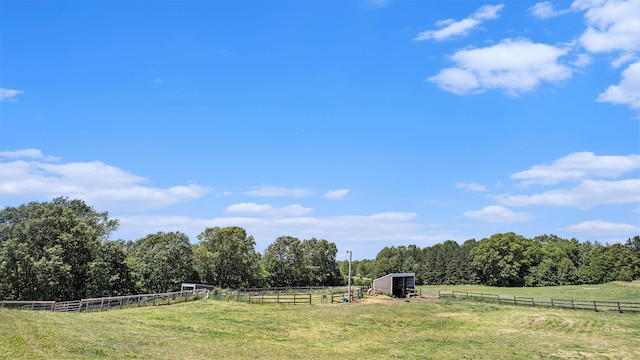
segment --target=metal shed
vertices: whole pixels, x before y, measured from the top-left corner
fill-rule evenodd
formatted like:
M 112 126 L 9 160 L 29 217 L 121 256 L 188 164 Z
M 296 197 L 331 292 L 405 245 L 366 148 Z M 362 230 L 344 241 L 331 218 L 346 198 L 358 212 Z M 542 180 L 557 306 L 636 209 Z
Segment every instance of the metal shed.
M 392 273 L 373 280 L 373 288 L 377 290 L 378 292 L 388 294 L 399 297 L 405 297 L 409 294 L 415 293 L 415 273 Z

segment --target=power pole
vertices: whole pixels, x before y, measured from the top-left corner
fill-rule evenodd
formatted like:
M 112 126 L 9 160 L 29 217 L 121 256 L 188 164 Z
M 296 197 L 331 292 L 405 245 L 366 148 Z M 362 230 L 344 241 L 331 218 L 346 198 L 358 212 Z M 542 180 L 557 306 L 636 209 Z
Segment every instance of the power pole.
M 350 251 L 346 251 L 349 253 L 349 261 L 348 280 L 348 301 L 350 302 L 352 301 L 351 282 L 351 273 L 352 251 L 348 250 Z

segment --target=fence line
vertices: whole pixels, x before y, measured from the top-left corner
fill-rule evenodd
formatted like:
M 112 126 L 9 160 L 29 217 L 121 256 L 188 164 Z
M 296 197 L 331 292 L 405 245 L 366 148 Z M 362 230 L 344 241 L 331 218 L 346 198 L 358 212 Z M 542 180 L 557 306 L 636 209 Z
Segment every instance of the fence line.
M 223 290 L 225 291 L 214 292 L 211 296 L 216 298 L 229 300 L 265 303 L 290 304 L 294 305 L 303 304 L 312 304 L 312 293 L 305 293 L 281 291 L 264 291 L 260 292 L 256 291 L 249 291 L 249 292 L 230 290 Z
M 589 300 L 566 299 L 556 298 L 542 298 L 518 296 L 508 296 L 496 294 L 490 294 L 477 292 L 459 291 L 442 291 L 438 290 L 438 297 L 440 298 L 464 296 L 466 298 L 472 298 L 484 300 L 495 301 L 501 303 L 516 305 L 553 307 L 573 309 L 591 310 L 596 311 L 640 312 L 640 303 L 636 302 L 611 301 Z
M 93 310 L 100 311 L 112 309 L 120 309 L 124 307 L 134 306 L 138 307 L 148 305 L 168 305 L 172 303 L 183 302 L 196 299 L 202 297 L 206 290 L 202 289 L 163 293 L 145 294 L 112 297 L 94 298 L 71 301 L 60 302 L 52 301 L 0 301 L 0 307 L 31 310 L 39 310 L 61 312 L 73 312 Z

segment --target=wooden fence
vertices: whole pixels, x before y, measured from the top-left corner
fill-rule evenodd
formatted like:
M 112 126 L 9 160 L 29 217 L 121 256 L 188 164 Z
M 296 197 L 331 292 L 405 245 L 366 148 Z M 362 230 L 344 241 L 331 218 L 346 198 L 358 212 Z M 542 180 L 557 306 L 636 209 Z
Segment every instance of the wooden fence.
M 266 303 L 289 304 L 297 305 L 302 304 L 312 304 L 312 293 L 289 292 L 290 288 L 285 291 L 269 291 L 265 290 L 261 292 L 255 291 L 250 291 L 246 292 L 242 291 L 227 290 L 227 291 L 214 292 L 211 296 L 215 298 L 230 300 Z
M 61 312 L 96 311 L 100 311 L 112 309 L 120 309 L 124 307 L 154 305 L 167 305 L 174 303 L 183 302 L 203 297 L 206 290 L 201 289 L 164 293 L 146 294 L 112 297 L 94 298 L 63 302 L 49 301 L 0 301 L 0 307 L 17 309 L 36 310 L 41 310 Z
M 492 301 L 500 303 L 516 305 L 554 307 L 562 308 L 601 311 L 634 312 L 640 312 L 640 303 L 636 302 L 609 301 L 593 300 L 560 299 L 558 298 L 541 298 L 518 296 L 507 296 L 503 295 L 474 292 L 460 291 L 438 291 L 438 298 L 455 297 L 461 297 Z

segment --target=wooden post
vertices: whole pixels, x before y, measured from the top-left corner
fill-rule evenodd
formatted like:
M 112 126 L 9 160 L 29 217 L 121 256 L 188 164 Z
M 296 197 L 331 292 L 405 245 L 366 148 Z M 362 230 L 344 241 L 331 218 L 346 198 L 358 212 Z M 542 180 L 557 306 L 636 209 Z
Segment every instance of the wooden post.
M 513 296 L 514 304 L 514 305 L 518 305 L 517 304 L 516 296 Z
M 555 299 L 551 298 L 550 301 L 551 299 L 551 306 L 554 307 L 554 303 L 553 300 Z
M 277 292 L 277 302 L 279 305 L 280 301 L 280 292 Z
M 312 302 L 312 296 L 310 292 L 309 294 L 309 303 L 311 306 Z
M 296 293 L 294 293 L 293 296 L 293 304 L 296 305 Z
M 100 311 L 103 311 L 104 302 L 104 298 L 102 298 L 101 301 Z
M 594 311 L 597 312 L 598 310 L 597 309 L 597 305 L 595 300 L 593 301 L 594 307 Z
M 620 312 L 622 312 L 619 300 L 617 303 L 619 313 Z
M 575 311 L 575 306 L 574 301 L 575 300 L 571 299 L 572 310 L 573 308 Z

